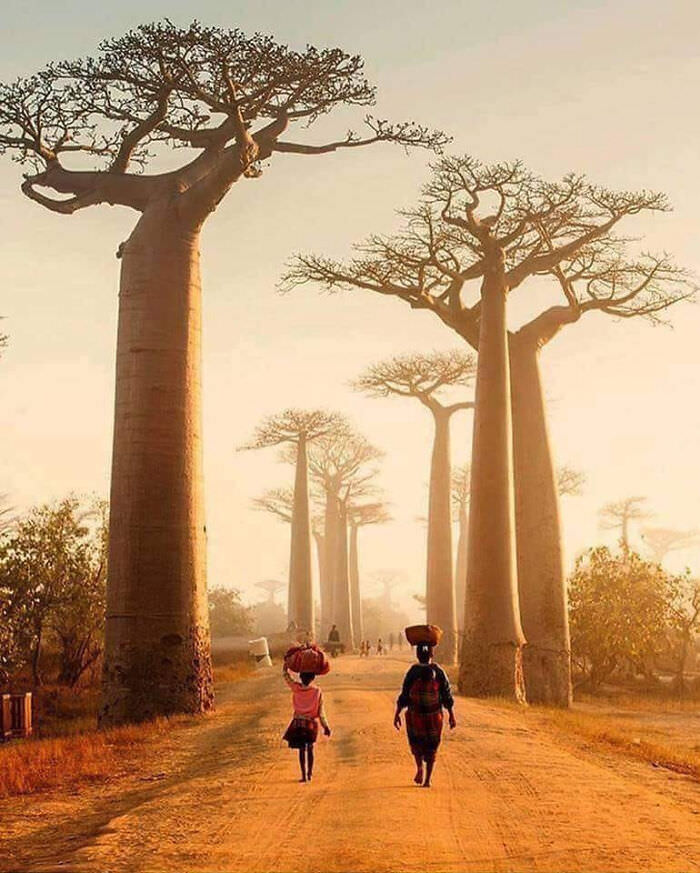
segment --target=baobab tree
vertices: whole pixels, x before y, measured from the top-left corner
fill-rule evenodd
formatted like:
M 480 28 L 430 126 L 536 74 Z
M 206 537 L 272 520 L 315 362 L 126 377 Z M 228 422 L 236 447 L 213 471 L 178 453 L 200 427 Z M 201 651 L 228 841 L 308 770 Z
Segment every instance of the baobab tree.
M 523 696 L 521 609 L 528 643 L 524 663 L 530 700 L 568 705 L 571 696 L 570 653 L 556 476 L 549 439 L 539 363 L 541 349 L 568 325 L 578 322 L 586 312 L 599 312 L 621 319 L 640 316 L 659 322 L 665 309 L 695 292 L 686 274 L 667 257 L 633 253 L 629 241 L 614 234 L 621 220 L 642 213 L 666 211 L 666 197 L 654 192 L 616 192 L 596 187 L 582 177 L 570 174 L 557 183 L 544 182 L 518 164 L 484 165 L 468 156 L 438 160 L 418 207 L 402 212 L 406 226 L 392 237 L 373 235 L 356 247 L 357 255 L 345 264 L 317 255 L 302 255 L 292 262 L 282 282 L 283 290 L 311 280 L 326 289 L 362 289 L 399 299 L 414 309 L 429 311 L 479 351 L 472 460 L 472 484 L 465 638 L 462 645 L 461 688 L 466 694 Z M 506 330 L 506 297 L 536 278 L 564 300 L 550 304 L 517 331 Z M 518 532 L 516 552 L 514 515 Z
M 308 464 L 307 454 L 308 446 L 312 441 L 330 433 L 342 425 L 342 420 L 338 415 L 319 410 L 288 409 L 278 414 L 267 417 L 257 428 L 251 442 L 245 445 L 243 449 L 257 449 L 290 445 L 294 448 L 295 482 L 291 518 L 291 532 L 287 621 L 313 633 L 315 623 L 311 562 L 311 529 L 309 503 Z
M 434 426 L 434 435 L 430 473 L 427 548 L 426 590 L 427 621 L 443 628 L 444 635 L 441 645 L 441 661 L 454 664 L 457 656 L 457 624 L 452 557 L 450 428 L 451 418 L 458 411 L 474 408 L 473 401 L 442 402 L 441 398 L 447 390 L 456 386 L 465 387 L 473 382 L 476 366 L 474 356 L 458 351 L 399 355 L 372 365 L 353 382 L 353 387 L 373 397 L 405 397 L 421 403 L 431 414 Z
M 255 583 L 255 586 L 263 590 L 267 595 L 267 603 L 275 603 L 275 596 L 277 592 L 282 591 L 285 587 L 285 583 L 279 580 L 267 579 Z
M 457 523 L 458 531 L 455 571 L 455 595 L 457 612 L 456 614 L 458 631 L 462 633 L 464 626 L 464 611 L 467 568 L 469 504 L 470 496 L 470 464 L 465 464 L 454 469 L 452 473 L 452 502 L 453 520 Z
M 384 524 L 390 521 L 391 517 L 386 504 L 382 502 L 362 503 L 351 502 L 348 509 L 349 543 L 348 568 L 350 587 L 354 637 L 356 641 L 364 639 L 364 635 L 359 557 L 359 532 L 361 528 L 373 525 Z
M 324 548 L 321 581 L 322 634 L 326 634 L 331 624 L 337 625 L 344 643 L 353 648 L 354 638 L 348 558 L 348 524 L 349 506 L 373 492 L 372 480 L 377 476 L 376 462 L 382 457 L 382 453 L 364 438 L 347 427 L 315 441 L 309 448 L 309 468 L 311 479 L 322 492 L 325 503 L 323 524 Z
M 693 529 L 687 531 L 665 528 L 642 528 L 641 537 L 644 543 L 651 553 L 652 559 L 660 565 L 671 551 L 684 551 L 697 545 L 700 541 L 700 531 Z
M 634 496 L 606 504 L 599 512 L 600 522 L 600 528 L 604 530 L 620 530 L 620 544 L 626 552 L 630 547 L 630 524 L 634 521 L 639 521 L 650 518 L 651 514 L 643 508 L 642 504 L 646 502 L 646 497 Z
M 363 74 L 363 60 L 337 48 L 296 51 L 264 35 L 204 26 L 196 21 L 183 29 L 167 21 L 140 26 L 121 37 L 103 41 L 94 57 L 51 63 L 38 73 L 0 86 L 0 149 L 30 168 L 20 188 L 26 197 L 54 213 L 68 215 L 99 204 L 123 206 L 139 214 L 134 230 L 116 253 L 121 260 L 108 595 L 102 724 L 145 718 L 161 713 L 208 710 L 213 701 L 205 580 L 205 540 L 201 472 L 199 236 L 204 223 L 236 182 L 260 176 L 262 163 L 279 154 L 313 156 L 384 142 L 440 149 L 446 138 L 417 125 L 365 118 L 365 134 L 351 133 L 316 145 L 284 138 L 291 127 L 307 128 L 336 108 L 372 105 L 376 93 Z M 182 161 L 173 171 L 145 173 L 154 158 L 179 147 Z
M 586 474 L 567 466 L 560 466 L 557 471 L 557 489 L 559 496 L 580 496 L 583 492 L 583 487 L 586 481 Z

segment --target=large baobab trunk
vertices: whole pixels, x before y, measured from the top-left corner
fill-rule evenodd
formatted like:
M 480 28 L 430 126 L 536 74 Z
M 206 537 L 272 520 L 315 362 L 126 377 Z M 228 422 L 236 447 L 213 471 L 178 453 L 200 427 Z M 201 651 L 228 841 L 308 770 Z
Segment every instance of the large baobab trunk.
M 440 647 L 440 659 L 445 663 L 454 663 L 457 658 L 457 626 L 455 614 L 455 598 L 452 559 L 451 478 L 450 447 L 449 431 L 450 427 L 450 413 L 442 411 L 434 411 L 435 435 L 431 464 L 428 525 L 426 594 L 426 613 L 428 622 L 439 626 L 445 631 Z
M 182 226 L 173 207 L 165 205 L 148 209 L 122 249 L 110 518 L 110 537 L 105 648 L 101 724 L 111 724 L 177 712 L 200 712 L 213 706 L 213 698 L 205 572 L 205 533 L 202 489 L 200 351 L 201 316 L 198 232 Z
M 500 259 L 488 265 L 482 289 L 481 317 L 472 457 L 471 501 L 465 627 L 460 668 L 460 690 L 474 696 L 498 695 L 523 700 L 522 647 L 524 641 L 520 624 L 516 569 L 510 384 L 506 316 L 506 292 L 503 263 Z
M 308 467 L 306 439 L 303 434 L 298 437 L 295 482 L 291 529 L 290 566 L 288 602 L 288 622 L 295 622 L 298 628 L 314 633 L 314 615 L 311 564 L 311 539 L 308 488 Z
M 359 551 L 358 547 L 359 531 L 359 526 L 351 522 L 350 526 L 349 555 L 349 571 L 351 595 L 353 628 L 355 641 L 356 644 L 364 638 L 364 630 L 362 616 L 361 593 L 359 567 Z
M 326 496 L 324 522 L 324 553 L 321 571 L 321 637 L 325 640 L 332 624 L 337 621 L 335 613 L 335 583 L 337 564 L 337 555 L 338 501 L 336 496 L 332 491 L 327 491 Z
M 523 629 L 527 643 L 523 652 L 523 667 L 528 701 L 567 707 L 571 701 L 570 644 L 557 486 L 547 426 L 545 405 L 540 376 L 538 347 L 535 343 L 519 341 L 516 335 L 510 343 L 517 537 L 517 563 L 520 606 Z
M 334 598 L 335 616 L 334 620 L 337 625 L 341 640 L 345 645 L 347 650 L 354 651 L 355 645 L 349 570 L 348 539 L 348 515 L 346 501 L 339 501 L 337 521 L 335 592 Z
M 459 511 L 458 526 L 458 535 L 455 576 L 455 591 L 456 613 L 458 632 L 462 634 L 464 627 L 464 621 L 466 586 L 468 546 L 468 531 L 469 517 L 467 509 L 464 505 Z

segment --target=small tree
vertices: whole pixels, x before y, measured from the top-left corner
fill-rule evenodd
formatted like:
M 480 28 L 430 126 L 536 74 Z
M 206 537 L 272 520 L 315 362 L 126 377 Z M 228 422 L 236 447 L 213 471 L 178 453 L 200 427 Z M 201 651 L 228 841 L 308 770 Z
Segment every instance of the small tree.
M 589 550 L 578 559 L 569 583 L 572 652 L 583 679 L 582 683 L 594 689 L 609 678 L 628 661 L 642 668 L 659 650 L 665 629 L 671 617 L 670 605 L 674 581 L 659 565 L 646 561 L 628 548 L 614 554 L 608 547 L 598 547 Z
M 624 549 L 630 549 L 630 522 L 639 521 L 650 518 L 651 514 L 643 509 L 642 504 L 646 501 L 645 497 L 637 496 L 606 504 L 599 512 L 601 530 L 620 530 L 620 543 Z
M 219 637 L 247 634 L 252 628 L 252 618 L 250 609 L 243 605 L 240 598 L 240 592 L 236 589 L 226 588 L 221 586 L 210 589 L 208 596 L 209 616 L 212 636 Z
M 295 482 L 291 515 L 291 534 L 287 617 L 289 622 L 294 622 L 297 627 L 313 632 L 315 625 L 311 562 L 311 529 L 308 486 L 308 447 L 314 440 L 331 434 L 344 426 L 344 421 L 340 416 L 320 410 L 309 411 L 296 409 L 288 409 L 279 414 L 268 417 L 258 427 L 251 442 L 243 448 L 258 449 L 289 444 L 295 449 Z
M 566 466 L 561 466 L 557 471 L 557 489 L 559 496 L 580 496 L 583 492 L 583 487 L 586 481 L 586 475 L 582 472 Z
M 445 634 L 441 646 L 441 658 L 447 663 L 454 663 L 457 655 L 457 626 L 452 555 L 452 541 L 450 495 L 451 470 L 450 449 L 450 423 L 452 415 L 460 410 L 473 409 L 473 401 L 441 402 L 441 397 L 451 388 L 472 385 L 476 369 L 475 357 L 460 351 L 452 351 L 447 353 L 435 352 L 428 354 L 420 353 L 397 356 L 370 366 L 353 384 L 354 388 L 373 397 L 407 397 L 419 402 L 432 414 L 435 431 L 431 457 L 428 524 L 426 579 L 427 620 L 442 627 Z
M 683 696 L 687 690 L 686 675 L 690 654 L 697 645 L 697 639 L 700 632 L 700 580 L 692 579 L 688 573 L 676 577 L 672 592 L 670 611 L 670 632 L 669 637 L 671 653 L 675 663 L 675 684 L 679 695 Z

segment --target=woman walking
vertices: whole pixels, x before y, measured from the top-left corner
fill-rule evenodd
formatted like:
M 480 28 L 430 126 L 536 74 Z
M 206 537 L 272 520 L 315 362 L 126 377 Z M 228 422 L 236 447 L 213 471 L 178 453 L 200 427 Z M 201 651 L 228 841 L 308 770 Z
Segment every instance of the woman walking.
M 397 730 L 401 729 L 401 711 L 406 708 L 406 726 L 409 744 L 416 763 L 415 784 L 426 788 L 430 786 L 437 750 L 440 744 L 443 725 L 443 707 L 448 710 L 450 728 L 455 729 L 454 703 L 447 676 L 439 665 L 432 663 L 433 646 L 428 643 L 418 643 L 417 648 L 417 664 L 412 665 L 405 675 L 402 690 L 397 700 L 394 723 Z
M 298 749 L 301 774 L 301 782 L 311 781 L 314 767 L 314 745 L 318 736 L 318 722 L 323 726 L 324 734 L 328 737 L 332 734 L 325 715 L 322 693 L 319 688 L 311 685 L 315 677 L 313 672 L 303 672 L 299 674 L 301 682 L 292 680 L 285 662 L 283 669 L 283 677 L 292 692 L 293 705 L 294 711 L 292 720 L 283 737 L 287 741 L 290 748 Z

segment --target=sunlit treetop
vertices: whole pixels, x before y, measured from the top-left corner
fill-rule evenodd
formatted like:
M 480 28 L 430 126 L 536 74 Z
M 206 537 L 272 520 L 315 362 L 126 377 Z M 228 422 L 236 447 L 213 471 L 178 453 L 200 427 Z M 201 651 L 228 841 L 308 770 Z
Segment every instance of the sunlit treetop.
M 258 426 L 250 442 L 240 448 L 245 449 L 257 449 L 275 446 L 285 443 L 297 443 L 302 436 L 309 441 L 328 435 L 348 427 L 346 420 L 340 414 L 319 410 L 307 410 L 291 408 L 265 418 Z
M 560 496 L 580 496 L 583 492 L 583 488 L 586 481 L 586 476 L 583 472 L 567 466 L 562 466 L 557 469 L 557 489 Z
M 103 41 L 94 57 L 52 62 L 37 74 L 0 86 L 0 149 L 34 170 L 22 186 L 25 194 L 48 208 L 65 213 L 96 203 L 118 203 L 142 210 L 165 190 L 185 193 L 217 168 L 217 184 L 228 185 L 240 175 L 257 176 L 261 162 L 277 152 L 312 155 L 384 141 L 441 150 L 448 137 L 410 121 L 393 123 L 366 115 L 360 129 L 318 144 L 287 138 L 292 127 L 306 128 L 339 106 L 369 107 L 375 103 L 375 89 L 365 78 L 362 59 L 338 48 L 294 50 L 266 35 L 205 26 L 197 21 L 182 29 L 167 20 L 137 27 L 123 36 Z M 199 154 L 186 156 L 181 167 L 173 172 L 137 177 L 152 161 L 158 144 L 195 149 Z M 43 186 L 73 197 L 66 199 L 49 198 L 36 189 Z
M 311 253 L 298 256 L 291 262 L 281 286 L 284 291 L 310 281 L 327 290 L 362 289 L 397 297 L 415 308 L 430 310 L 476 347 L 481 303 L 477 287 L 490 269 L 502 270 L 503 285 L 510 293 L 533 276 L 548 276 L 563 297 L 563 304 L 549 307 L 519 332 L 541 346 L 564 324 L 577 320 L 585 312 L 595 310 L 619 317 L 644 316 L 657 321 L 671 304 L 693 297 L 696 287 L 690 276 L 665 254 L 634 253 L 631 239 L 614 234 L 621 221 L 641 213 L 667 212 L 670 208 L 663 193 L 612 191 L 591 184 L 584 176 L 568 175 L 558 182 L 546 182 L 528 171 L 519 163 L 483 164 L 469 156 L 444 157 L 432 165 L 432 175 L 416 208 L 401 211 L 403 226 L 392 236 L 373 235 L 355 247 L 356 255 L 344 263 Z
M 310 474 L 313 482 L 325 492 L 339 495 L 350 501 L 374 492 L 372 483 L 378 472 L 377 463 L 383 456 L 383 452 L 374 446 L 364 437 L 348 428 L 320 438 L 310 445 L 308 457 Z M 282 457 L 291 461 L 291 452 Z
M 399 355 L 369 366 L 352 384 L 355 389 L 376 397 L 385 397 L 391 395 L 415 397 L 421 399 L 430 398 L 451 386 L 472 384 L 476 373 L 476 357 L 458 350 L 453 350 L 445 352 L 419 353 Z

